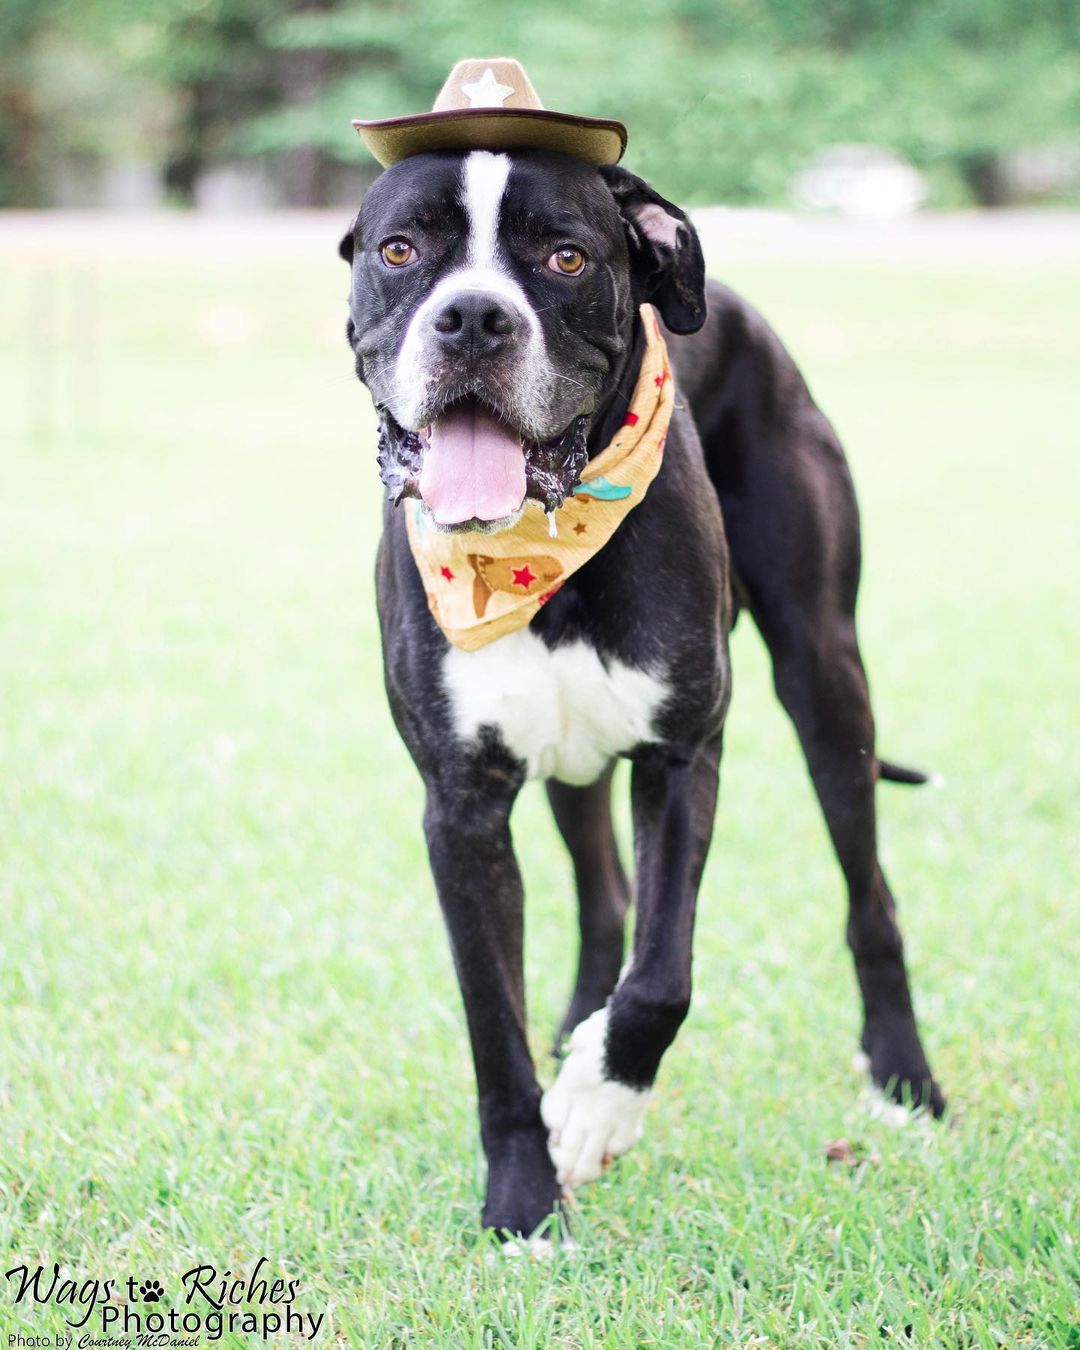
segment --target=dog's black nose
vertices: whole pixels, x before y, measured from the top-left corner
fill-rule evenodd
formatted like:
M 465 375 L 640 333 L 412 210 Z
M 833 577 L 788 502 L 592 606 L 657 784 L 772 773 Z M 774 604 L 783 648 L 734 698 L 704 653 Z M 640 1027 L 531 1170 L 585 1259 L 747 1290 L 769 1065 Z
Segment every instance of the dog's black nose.
M 464 291 L 458 293 L 439 310 L 431 323 L 441 345 L 454 350 L 474 355 L 488 355 L 513 343 L 521 326 L 520 315 L 497 294 L 481 291 Z

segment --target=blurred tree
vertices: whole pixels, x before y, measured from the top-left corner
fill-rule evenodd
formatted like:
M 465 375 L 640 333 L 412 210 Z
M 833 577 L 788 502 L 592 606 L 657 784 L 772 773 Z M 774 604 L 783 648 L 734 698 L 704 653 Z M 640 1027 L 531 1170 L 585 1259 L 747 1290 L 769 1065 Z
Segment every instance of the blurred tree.
M 323 44 L 281 48 L 279 62 L 282 105 L 299 109 L 317 102 L 321 89 L 339 72 L 339 62 L 335 53 Z M 333 160 L 317 142 L 305 138 L 287 148 L 283 173 L 285 198 L 289 205 L 327 204 L 330 194 L 330 170 Z M 309 14 L 325 15 L 332 10 L 334 0 L 293 0 L 289 11 L 298 16 Z
M 550 0 L 502 0 L 497 6 L 455 0 L 0 0 L 0 202 L 45 199 L 55 158 L 76 146 L 81 154 L 127 155 L 139 134 L 179 195 L 190 198 L 197 178 L 215 164 L 243 158 L 268 163 L 288 202 L 320 203 L 334 198 L 339 167 L 374 173 L 349 126 L 350 117 L 390 115 L 427 108 L 451 64 L 465 54 L 518 54 L 549 106 L 626 120 L 631 134 L 628 163 L 685 201 L 782 202 L 792 175 L 822 146 L 842 141 L 870 141 L 897 150 L 928 174 L 939 203 L 999 195 L 1002 154 L 1031 144 L 1076 144 L 1080 136 L 1080 4 L 1071 0 L 952 0 L 945 6 L 918 0 L 592 0 L 588 7 L 567 8 Z M 83 55 L 78 117 L 67 86 L 76 49 Z M 91 67 L 103 72 L 88 99 Z M 121 118 L 124 102 L 139 113 Z
M 484 10 L 482 27 L 470 0 L 401 0 L 390 6 L 355 0 L 336 12 L 293 15 L 276 24 L 271 39 L 286 48 L 340 52 L 340 77 L 326 80 L 315 104 L 282 106 L 252 122 L 245 133 L 246 146 L 265 153 L 300 140 L 317 141 L 329 155 L 349 158 L 349 117 L 391 115 L 426 108 L 452 62 L 464 54 L 504 51 L 521 54 L 548 105 L 591 114 L 620 116 L 631 128 L 629 162 L 685 201 L 783 201 L 790 178 L 817 148 L 838 141 L 871 141 L 893 148 L 927 171 L 940 197 L 993 201 L 1000 152 L 1035 142 L 1080 136 L 1080 6 L 1072 0 L 1031 0 L 1022 8 L 1007 0 L 957 0 L 943 8 L 915 0 L 595 0 L 586 11 L 557 7 L 548 0 L 508 0 Z
M 164 169 L 166 186 L 182 200 L 191 200 L 199 176 L 219 158 L 236 124 L 272 106 L 277 99 L 272 62 L 261 35 L 267 19 L 284 6 L 277 0 L 177 0 L 158 7 L 159 21 L 154 27 L 154 38 L 141 57 L 140 66 L 175 91 L 178 101 L 178 113 L 169 154 Z
M 15 206 L 35 204 L 41 197 L 41 179 L 45 169 L 41 135 L 42 127 L 35 78 L 34 61 L 36 46 L 63 9 L 62 0 L 0 0 L 0 201 Z

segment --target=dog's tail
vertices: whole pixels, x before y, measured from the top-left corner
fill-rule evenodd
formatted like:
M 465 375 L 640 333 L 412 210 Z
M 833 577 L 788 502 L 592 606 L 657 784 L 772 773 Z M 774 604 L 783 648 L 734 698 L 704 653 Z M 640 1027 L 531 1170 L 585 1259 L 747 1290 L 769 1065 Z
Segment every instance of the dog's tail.
M 915 786 L 924 785 L 932 781 L 932 776 L 919 770 L 906 767 L 878 758 L 878 776 L 880 780 L 896 783 Z

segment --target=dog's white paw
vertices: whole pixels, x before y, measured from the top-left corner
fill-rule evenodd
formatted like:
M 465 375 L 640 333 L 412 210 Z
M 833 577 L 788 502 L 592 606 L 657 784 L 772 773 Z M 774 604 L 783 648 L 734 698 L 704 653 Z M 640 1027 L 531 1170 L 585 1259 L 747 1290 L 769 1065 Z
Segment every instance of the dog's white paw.
M 549 1131 L 549 1151 L 560 1183 L 571 1188 L 599 1178 L 606 1165 L 632 1147 L 642 1136 L 644 1116 L 650 1094 L 604 1077 L 604 1043 L 607 1026 L 607 1010 L 603 1008 L 578 1025 L 571 1035 L 569 1053 L 552 1087 L 544 1094 L 541 1104 L 542 1118 Z
M 933 1119 L 928 1112 L 914 1112 L 907 1106 L 897 1102 L 887 1095 L 872 1079 L 870 1057 L 860 1048 L 854 1053 L 852 1065 L 854 1072 L 868 1079 L 859 1093 L 859 1100 L 871 1118 L 895 1129 L 902 1129 L 914 1121 L 924 1122 Z
M 557 1243 L 549 1236 L 537 1236 L 527 1239 L 509 1239 L 501 1244 L 497 1254 L 508 1260 L 526 1259 L 534 1261 L 545 1261 L 553 1259 L 558 1254 L 577 1254 L 580 1250 L 580 1245 L 574 1240 L 564 1235 Z M 496 1253 L 488 1253 L 489 1264 L 498 1260 Z

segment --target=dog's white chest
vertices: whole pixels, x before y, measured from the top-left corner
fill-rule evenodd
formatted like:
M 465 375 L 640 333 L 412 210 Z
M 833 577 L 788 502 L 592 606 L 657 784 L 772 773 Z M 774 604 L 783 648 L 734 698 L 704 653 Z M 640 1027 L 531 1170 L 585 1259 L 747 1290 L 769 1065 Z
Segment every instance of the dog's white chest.
M 554 777 L 571 785 L 595 782 L 611 758 L 653 737 L 653 720 L 667 693 L 665 682 L 656 675 L 613 660 L 604 663 L 593 648 L 580 641 L 551 650 L 528 629 L 521 629 L 470 653 L 450 647 L 444 661 L 443 676 L 456 730 L 464 740 L 474 740 L 483 727 L 494 728 L 511 754 L 526 764 L 529 778 Z

